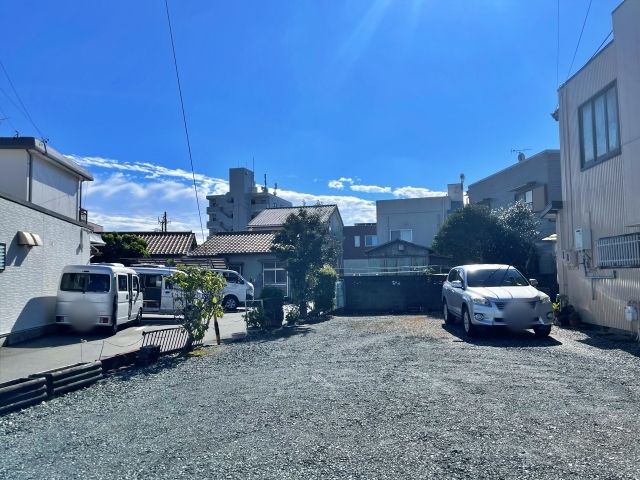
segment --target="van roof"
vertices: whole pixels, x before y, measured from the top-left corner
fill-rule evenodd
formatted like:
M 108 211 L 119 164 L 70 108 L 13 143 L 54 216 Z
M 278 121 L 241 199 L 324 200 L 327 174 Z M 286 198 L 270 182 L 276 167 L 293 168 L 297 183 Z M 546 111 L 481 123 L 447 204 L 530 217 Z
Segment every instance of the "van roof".
M 159 275 L 168 274 L 172 274 L 180 270 L 174 267 L 166 267 L 144 266 L 133 266 L 132 269 L 140 274 L 161 274 Z
M 134 270 L 125 266 L 109 264 L 88 264 L 86 265 L 68 265 L 64 267 L 63 272 L 78 272 L 101 273 L 126 273 L 137 274 Z

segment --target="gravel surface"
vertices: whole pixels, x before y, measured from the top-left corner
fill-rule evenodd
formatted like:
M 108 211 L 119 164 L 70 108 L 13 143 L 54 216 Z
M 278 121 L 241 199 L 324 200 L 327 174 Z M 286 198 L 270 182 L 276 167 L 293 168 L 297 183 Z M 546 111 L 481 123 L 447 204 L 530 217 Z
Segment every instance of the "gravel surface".
M 370 318 L 342 317 L 298 329 L 293 335 L 211 348 L 208 356 L 186 360 L 167 358 L 149 369 L 117 374 L 93 386 L 0 419 L 0 479 L 187 478 L 290 479 L 333 478 L 590 478 L 640 478 L 640 351 L 634 342 L 613 343 L 610 339 L 555 328 L 551 339 L 539 340 L 531 334 L 489 334 L 471 342 L 462 341 L 460 328 L 444 329 L 440 320 L 422 316 L 390 316 Z

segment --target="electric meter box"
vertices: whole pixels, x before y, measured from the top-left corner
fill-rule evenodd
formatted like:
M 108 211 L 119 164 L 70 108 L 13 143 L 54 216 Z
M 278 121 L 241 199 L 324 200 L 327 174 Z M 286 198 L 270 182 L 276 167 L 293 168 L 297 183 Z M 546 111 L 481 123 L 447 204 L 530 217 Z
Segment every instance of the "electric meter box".
M 591 249 L 591 233 L 590 229 L 584 228 L 578 228 L 574 230 L 574 242 L 576 250 L 587 250 Z

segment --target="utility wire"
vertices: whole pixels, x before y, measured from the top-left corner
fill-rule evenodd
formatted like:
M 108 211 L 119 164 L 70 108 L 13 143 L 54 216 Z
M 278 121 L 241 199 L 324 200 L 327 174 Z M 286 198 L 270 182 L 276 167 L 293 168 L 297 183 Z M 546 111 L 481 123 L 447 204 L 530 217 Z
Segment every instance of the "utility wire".
M 556 63 L 556 89 L 559 85 L 559 74 L 560 52 L 560 0 L 557 0 L 557 40 Z
M 203 225 L 196 181 L 193 161 L 188 128 L 185 111 L 178 66 L 172 29 L 170 14 L 168 4 L 168 0 L 165 0 L 166 13 L 172 49 L 173 58 L 177 82 L 182 115 L 190 163 L 192 173 L 193 185 L 195 194 L 199 220 L 203 242 L 205 239 Z
M 589 3 L 585 17 L 583 21 L 583 22 L 578 40 L 569 69 L 568 73 L 567 74 L 567 79 L 569 78 L 578 51 L 581 41 L 585 27 L 589 14 L 592 3 L 593 0 L 590 0 Z
M 45 138 L 42 132 L 35 123 L 26 106 L 22 100 L 15 87 L 2 61 L 0 61 L 0 65 L 9 83 L 14 94 L 22 108 L 22 112 L 26 117 L 38 133 L 41 138 Z
M 599 52 L 600 50 L 611 36 L 612 36 L 613 32 L 613 30 L 611 30 L 607 35 L 600 45 L 597 48 L 594 53 L 589 59 L 589 61 L 595 57 Z

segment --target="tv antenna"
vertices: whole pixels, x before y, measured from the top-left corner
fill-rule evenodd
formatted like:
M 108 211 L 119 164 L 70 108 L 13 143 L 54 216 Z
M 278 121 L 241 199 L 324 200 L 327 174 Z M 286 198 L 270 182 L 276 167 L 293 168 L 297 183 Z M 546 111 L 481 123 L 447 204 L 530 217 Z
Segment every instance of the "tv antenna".
M 158 222 L 160 226 L 160 231 L 163 232 L 167 232 L 167 228 L 169 223 L 172 223 L 168 220 L 167 216 L 167 212 L 165 211 L 163 215 L 163 216 L 158 218 Z

